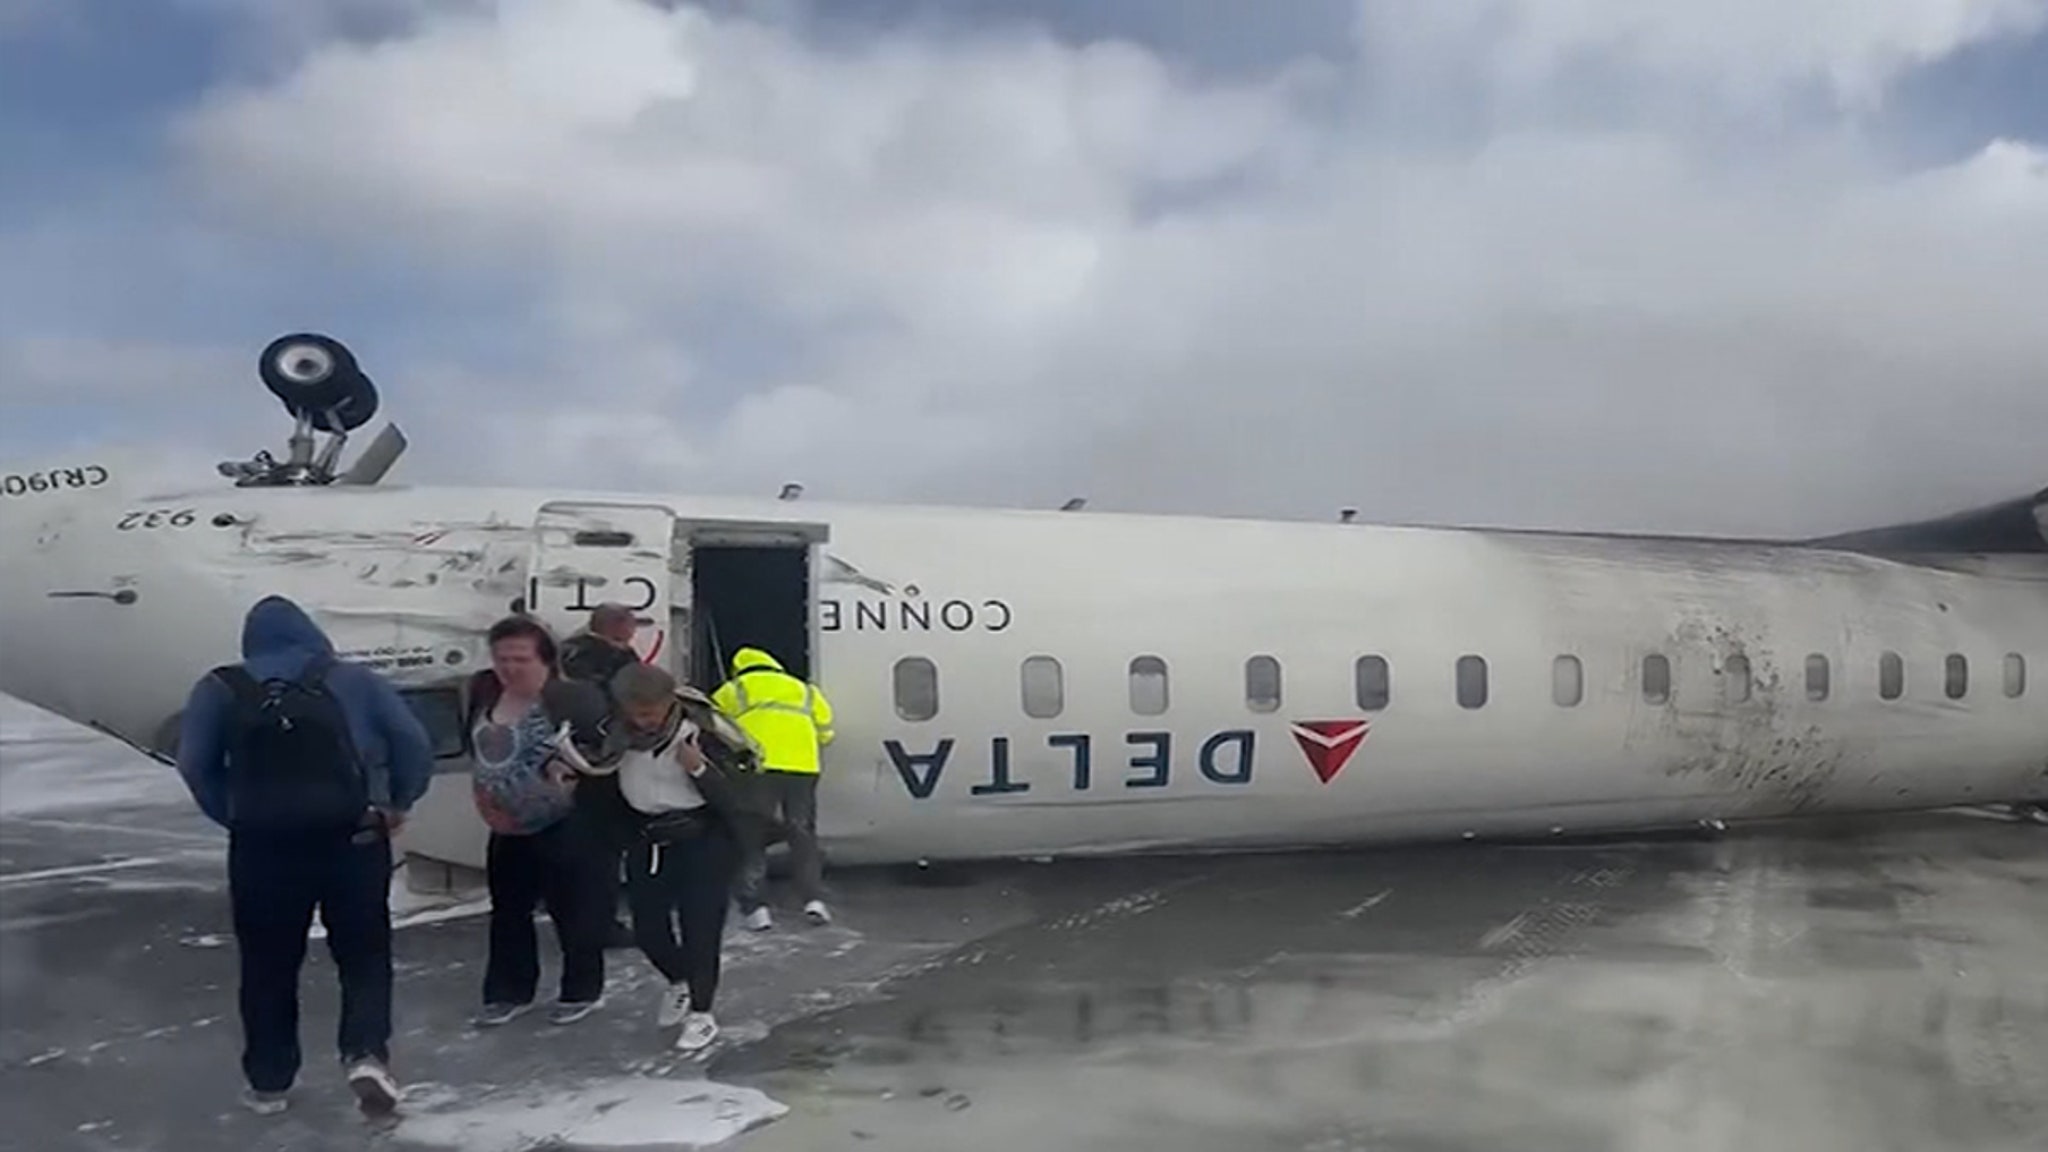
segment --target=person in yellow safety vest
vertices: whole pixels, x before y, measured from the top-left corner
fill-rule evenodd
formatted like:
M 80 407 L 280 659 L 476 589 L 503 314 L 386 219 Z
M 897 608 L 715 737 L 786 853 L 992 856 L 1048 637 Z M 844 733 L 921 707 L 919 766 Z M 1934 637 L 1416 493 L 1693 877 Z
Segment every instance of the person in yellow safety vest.
M 778 816 L 788 843 L 796 887 L 806 916 L 815 923 L 828 923 L 831 916 L 822 898 L 822 862 L 816 838 L 816 791 L 820 767 L 820 748 L 834 738 L 831 706 L 821 689 L 787 673 L 774 656 L 756 647 L 741 647 L 731 659 L 732 676 L 712 695 L 712 703 L 747 732 L 761 747 L 763 805 Z M 749 928 L 760 932 L 773 925 L 765 897 L 767 831 L 745 837 L 735 896 Z

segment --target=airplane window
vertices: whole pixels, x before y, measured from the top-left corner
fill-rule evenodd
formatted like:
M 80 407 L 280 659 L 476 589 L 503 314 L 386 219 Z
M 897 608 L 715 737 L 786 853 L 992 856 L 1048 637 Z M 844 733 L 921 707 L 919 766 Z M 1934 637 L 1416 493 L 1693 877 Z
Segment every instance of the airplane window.
M 1727 658 L 1723 670 L 1725 699 L 1731 703 L 1741 703 L 1750 700 L 1752 693 L 1752 682 L 1750 664 L 1746 656 L 1734 655 Z
M 1248 707 L 1255 712 L 1275 712 L 1282 704 L 1282 677 L 1281 666 L 1276 658 L 1264 654 L 1249 658 L 1245 665 L 1245 694 Z
M 1456 684 L 1458 701 L 1461 707 L 1472 709 L 1483 707 L 1488 697 L 1488 669 L 1483 657 L 1468 654 L 1459 658 L 1456 665 Z
M 1021 671 L 1023 711 L 1032 718 L 1054 718 L 1063 710 L 1063 670 L 1057 659 L 1047 656 L 1032 656 L 1023 661 Z
M 1904 689 L 1904 666 L 1902 657 L 1897 652 L 1885 652 L 1880 656 L 1879 677 L 1879 690 L 1881 698 L 1885 700 L 1896 700 L 1902 696 Z
M 433 756 L 437 759 L 460 758 L 464 751 L 463 719 L 460 692 L 452 687 L 401 690 L 400 694 L 427 732 Z
M 1136 713 L 1142 715 L 1159 715 L 1166 711 L 1169 703 L 1167 666 L 1163 659 L 1155 656 L 1141 656 L 1132 660 L 1129 667 L 1130 707 Z
M 1354 669 L 1354 692 L 1356 705 L 1363 711 L 1377 711 L 1388 707 L 1390 700 L 1390 669 L 1387 660 L 1383 656 L 1370 655 L 1357 658 Z
M 1580 659 L 1571 655 L 1560 655 L 1553 660 L 1553 700 L 1559 707 L 1575 707 L 1581 702 L 1583 695 L 1583 669 Z
M 2024 656 L 2018 653 L 2010 653 L 2005 656 L 2004 667 L 2004 691 L 2007 698 L 2020 698 L 2026 691 L 2026 664 Z
M 1969 677 L 1967 660 L 1962 654 L 1950 654 L 1946 659 L 1945 691 L 1948 698 L 1957 700 L 1961 699 L 1967 694 Z
M 1811 701 L 1823 701 L 1828 698 L 1830 690 L 1830 668 L 1827 656 L 1820 654 L 1810 654 L 1805 661 L 1806 694 Z
M 933 662 L 925 657 L 905 657 L 896 662 L 893 671 L 893 692 L 896 711 L 902 719 L 915 722 L 930 720 L 935 716 L 939 706 L 937 670 Z
M 1642 691 L 1645 701 L 1654 704 L 1663 704 L 1670 699 L 1672 687 L 1672 676 L 1670 662 L 1666 656 L 1655 652 L 1644 657 L 1642 664 Z

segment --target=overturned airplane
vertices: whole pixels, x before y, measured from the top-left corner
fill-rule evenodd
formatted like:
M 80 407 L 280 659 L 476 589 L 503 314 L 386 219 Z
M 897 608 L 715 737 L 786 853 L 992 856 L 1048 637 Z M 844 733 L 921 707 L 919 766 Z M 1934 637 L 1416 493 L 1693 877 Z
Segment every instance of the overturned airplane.
M 836 863 L 1349 845 L 1391 840 L 1604 834 L 1821 813 L 2048 800 L 2048 712 L 2030 675 L 2048 659 L 2048 491 L 1955 516 L 1801 541 L 1768 541 L 1034 511 L 835 505 L 811 502 L 384 485 L 405 438 L 390 424 L 344 469 L 346 440 L 377 415 L 379 392 L 340 343 L 304 333 L 278 339 L 260 358 L 261 378 L 297 421 L 288 454 L 221 465 L 230 483 L 140 491 L 115 460 L 87 456 L 0 471 L 0 689 L 163 757 L 171 755 L 186 689 L 209 666 L 236 658 L 241 615 L 262 594 L 283 593 L 307 605 L 347 657 L 387 670 L 429 727 L 443 770 L 403 838 L 411 855 L 480 868 L 486 833 L 471 804 L 460 730 L 465 679 L 488 662 L 484 629 L 517 606 L 568 632 L 600 601 L 622 601 L 642 614 L 641 655 L 709 687 L 738 646 L 761 646 L 831 691 L 840 722 L 821 782 L 821 837 Z

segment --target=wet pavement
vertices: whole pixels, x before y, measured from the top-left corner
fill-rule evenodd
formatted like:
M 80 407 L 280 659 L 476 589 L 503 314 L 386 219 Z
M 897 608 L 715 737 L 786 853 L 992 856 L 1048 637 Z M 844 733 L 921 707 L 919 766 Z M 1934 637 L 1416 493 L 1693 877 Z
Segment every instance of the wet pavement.
M 1948 817 L 1838 825 L 1818 835 L 1590 849 L 1459 850 L 1165 865 L 1123 871 L 1130 893 L 1090 914 L 1042 920 L 981 939 L 886 998 L 796 1021 L 720 1066 L 723 1077 L 759 1084 L 793 1111 L 748 1146 L 760 1150 L 863 1146 L 893 1149 L 1080 1147 L 1388 1152 L 1805 1149 L 2042 1149 L 2048 1147 L 2048 853 L 2041 830 Z
M 1051 864 L 837 876 L 839 925 L 732 934 L 722 1014 L 729 1038 L 705 1061 L 679 1059 L 652 1023 L 654 980 L 634 953 L 614 952 L 607 1009 L 568 1029 L 532 1017 L 487 1034 L 466 1025 L 481 972 L 484 924 L 471 907 L 412 914 L 399 934 L 398 1070 L 410 1083 L 406 1121 L 380 1131 L 356 1116 L 332 1062 L 333 969 L 316 946 L 305 983 L 306 1072 L 289 1114 L 257 1119 L 236 1108 L 238 1037 L 219 836 L 192 813 L 171 773 L 91 737 L 0 731 L 0 1150 L 676 1148 L 734 1133 L 741 1152 L 1086 1148 L 1322 1152 L 1833 1152 L 2040 1152 L 2048 1147 L 2048 829 L 1961 814 L 1846 821 L 1694 841 Z

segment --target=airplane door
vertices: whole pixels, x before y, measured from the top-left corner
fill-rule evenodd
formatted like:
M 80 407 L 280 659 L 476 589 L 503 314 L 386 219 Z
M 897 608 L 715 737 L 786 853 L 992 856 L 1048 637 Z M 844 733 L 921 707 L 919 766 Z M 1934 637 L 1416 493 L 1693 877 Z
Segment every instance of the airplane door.
M 538 512 L 526 597 L 527 609 L 563 638 L 588 625 L 589 611 L 607 600 L 622 603 L 637 613 L 641 626 L 634 643 L 642 661 L 669 665 L 676 657 L 670 650 L 672 613 L 679 604 L 687 608 L 687 582 L 678 581 L 673 571 L 675 514 L 659 505 L 565 501 L 545 503 Z

